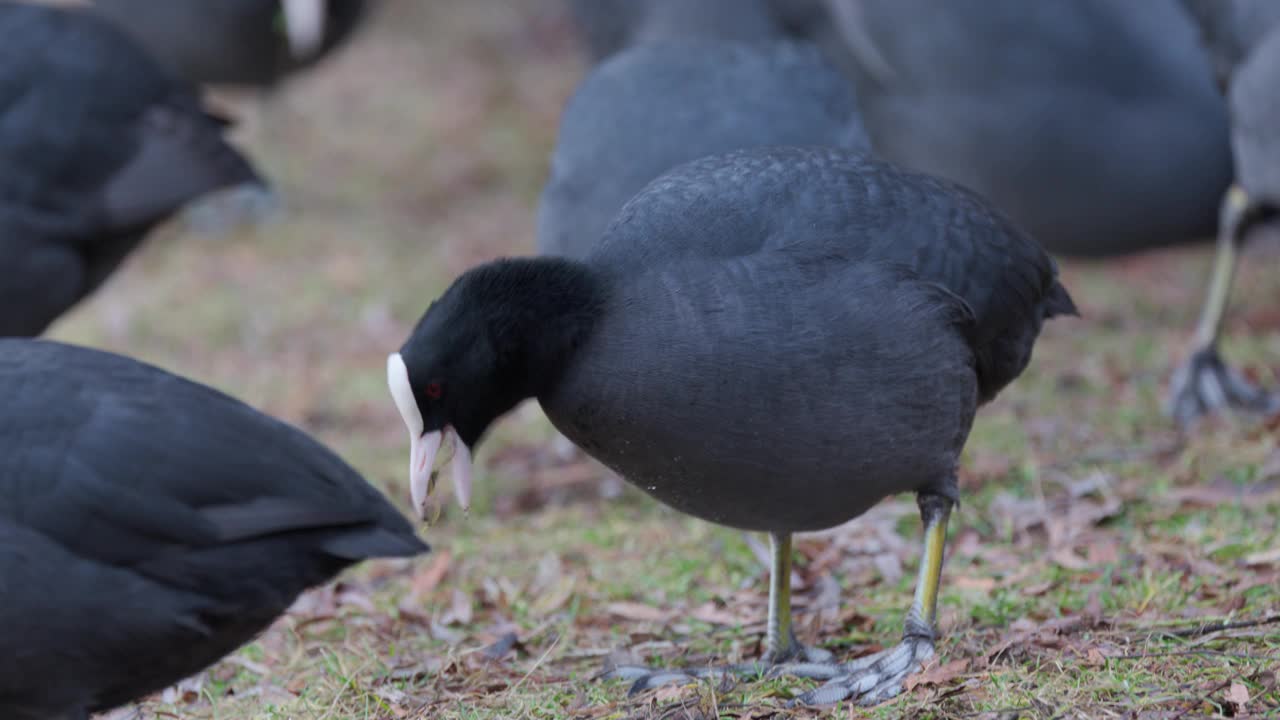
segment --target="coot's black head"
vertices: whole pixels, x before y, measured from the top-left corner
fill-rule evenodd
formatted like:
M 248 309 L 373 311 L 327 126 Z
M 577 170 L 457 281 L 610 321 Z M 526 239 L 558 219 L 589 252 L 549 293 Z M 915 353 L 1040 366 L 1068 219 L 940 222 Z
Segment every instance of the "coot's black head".
M 455 449 L 451 470 L 458 499 L 465 509 L 470 503 L 471 452 L 493 422 L 523 400 L 533 396 L 563 367 L 567 356 L 589 329 L 599 300 L 595 282 L 580 263 L 558 258 L 528 258 L 495 261 L 466 272 L 426 311 L 399 352 L 388 357 L 388 386 L 411 437 L 410 482 L 414 507 L 421 515 L 431 486 L 432 465 L 441 446 L 450 441 Z

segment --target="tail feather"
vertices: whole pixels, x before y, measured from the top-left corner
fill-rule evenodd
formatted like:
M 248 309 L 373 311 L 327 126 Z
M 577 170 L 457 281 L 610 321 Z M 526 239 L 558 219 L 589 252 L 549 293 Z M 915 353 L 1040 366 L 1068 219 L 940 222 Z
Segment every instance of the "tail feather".
M 355 562 L 374 557 L 410 557 L 429 551 L 430 547 L 415 535 L 396 532 L 380 527 L 367 527 L 358 530 L 354 529 L 336 534 L 322 543 L 324 551 L 336 557 Z

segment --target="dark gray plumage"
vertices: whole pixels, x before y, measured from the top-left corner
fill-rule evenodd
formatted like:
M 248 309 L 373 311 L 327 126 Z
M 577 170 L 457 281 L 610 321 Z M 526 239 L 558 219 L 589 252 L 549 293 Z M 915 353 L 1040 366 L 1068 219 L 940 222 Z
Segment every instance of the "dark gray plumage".
M 727 42 L 772 42 L 780 37 L 781 29 L 770 6 L 771 0 L 569 0 L 570 9 L 592 61 L 599 62 L 627 48 L 656 41 L 716 39 Z
M 1235 70 L 1280 20 L 1280 4 L 1272 0 L 1182 0 L 1183 5 L 1191 15 L 1198 27 L 1213 64 L 1214 70 L 1222 86 L 1227 87 Z
M 1190 2 L 1203 26 L 1203 36 L 1218 61 L 1228 93 L 1231 113 L 1231 142 L 1235 163 L 1236 182 L 1223 199 L 1216 258 L 1208 293 L 1189 357 L 1175 370 L 1170 387 L 1168 410 L 1178 423 L 1188 426 L 1204 415 L 1225 407 L 1265 414 L 1280 412 L 1280 394 L 1261 388 L 1225 363 L 1218 348 L 1238 256 L 1255 229 L 1273 224 L 1280 209 L 1280 3 L 1261 3 L 1250 0 L 1221 1 L 1212 5 Z
M 864 121 L 877 154 L 902 165 L 954 180 L 981 192 L 1053 252 L 1074 255 L 1112 255 L 1206 237 L 1214 230 L 1218 199 L 1230 180 L 1231 168 L 1226 109 L 1191 21 L 1175 0 L 1038 2 L 1019 0 L 827 0 L 835 22 L 840 23 Z
M 292 33 L 283 4 L 289 0 L 166 0 L 94 0 L 95 11 L 118 25 L 168 69 L 193 83 L 240 85 L 268 87 L 319 62 L 346 43 L 368 12 L 369 0 L 302 0 L 316 5 L 310 10 L 322 20 L 313 39 L 291 41 Z
M 193 199 L 217 190 L 245 184 L 266 193 L 250 164 L 223 140 L 224 123 L 205 113 L 193 88 L 169 76 L 116 29 L 87 12 L 0 2 L 0 269 L 0 335 L 38 335 L 61 314 L 94 291 L 156 225 Z
M 1232 139 L 1237 183 L 1253 198 L 1274 208 L 1280 207 L 1280 15 L 1270 31 L 1235 75 L 1230 87 L 1230 105 L 1232 117 Z
M 213 390 L 124 357 L 51 342 L 9 339 L 0 345 L 0 523 L 0 716 L 7 718 L 82 718 L 149 694 L 202 669 L 251 639 L 286 609 L 303 589 L 326 581 L 350 564 L 375 556 L 410 556 L 426 550 L 404 517 L 340 458 L 301 432 Z
M 656 499 L 711 522 L 772 533 L 775 544 L 767 661 L 807 658 L 832 682 L 802 699 L 827 703 L 853 696 L 872 703 L 899 692 L 902 677 L 932 652 L 934 602 L 947 514 L 957 495 L 955 469 L 976 408 L 1024 370 L 1043 319 L 1075 311 L 1045 252 L 974 194 L 943 181 L 905 172 L 861 154 L 836 149 L 775 147 L 743 150 L 682 165 L 656 180 L 626 205 L 588 259 L 546 258 L 498 261 L 467 272 L 433 303 L 399 352 L 389 359 L 389 385 L 413 438 L 413 484 L 425 486 L 437 447 L 451 437 L 467 457 L 493 421 L 525 398 L 536 397 L 559 431 Z M 919 595 L 902 645 L 859 663 L 840 666 L 795 642 L 788 628 L 790 532 L 827 527 L 855 517 L 889 494 L 918 491 L 928 534 Z M 652 685 L 656 675 L 642 671 L 640 685 Z
M 703 156 L 763 145 L 808 144 L 864 149 L 868 147 L 853 94 L 846 81 L 809 45 L 784 42 L 746 44 L 709 39 L 643 44 L 616 54 L 592 70 L 566 106 L 539 209 L 537 238 L 539 252 L 584 258 L 625 202 L 667 169 Z

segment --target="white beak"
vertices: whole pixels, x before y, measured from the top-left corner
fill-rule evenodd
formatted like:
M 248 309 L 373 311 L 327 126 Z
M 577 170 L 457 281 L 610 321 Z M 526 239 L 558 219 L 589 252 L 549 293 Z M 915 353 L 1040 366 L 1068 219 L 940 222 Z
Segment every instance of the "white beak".
M 399 352 L 388 356 L 387 370 L 389 390 L 409 432 L 411 446 L 409 474 L 411 496 L 414 512 L 424 520 L 427 515 L 427 501 L 434 487 L 432 476 L 433 467 L 445 440 L 449 440 L 454 450 L 451 466 L 451 473 L 457 501 L 464 511 L 469 510 L 473 475 L 471 451 L 458 437 L 455 431 L 447 426 L 438 431 L 424 432 L 424 422 L 412 390 L 406 366 Z
M 300 60 L 312 57 L 320 48 L 324 39 L 326 11 L 326 0 L 282 0 L 285 29 L 291 53 L 294 58 Z
M 471 450 L 460 440 L 453 429 L 447 426 L 441 431 L 429 432 L 419 436 L 411 435 L 410 486 L 414 511 L 424 520 L 427 516 L 427 501 L 434 488 L 432 470 L 440 450 L 447 439 L 453 447 L 453 456 L 450 469 L 456 500 L 464 511 L 469 510 L 473 475 Z

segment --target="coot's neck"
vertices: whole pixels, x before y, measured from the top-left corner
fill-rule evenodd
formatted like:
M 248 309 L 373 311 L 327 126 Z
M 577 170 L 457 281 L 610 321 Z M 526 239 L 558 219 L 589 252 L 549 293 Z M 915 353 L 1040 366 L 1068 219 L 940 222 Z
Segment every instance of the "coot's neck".
M 520 384 L 519 393 L 525 397 L 535 397 L 554 386 L 578 349 L 590 336 L 602 311 L 607 295 L 607 279 L 582 262 L 558 257 L 505 259 L 499 266 L 501 292 L 489 296 L 487 319 L 496 346 L 510 350 L 503 353 L 502 363 L 506 381 Z

